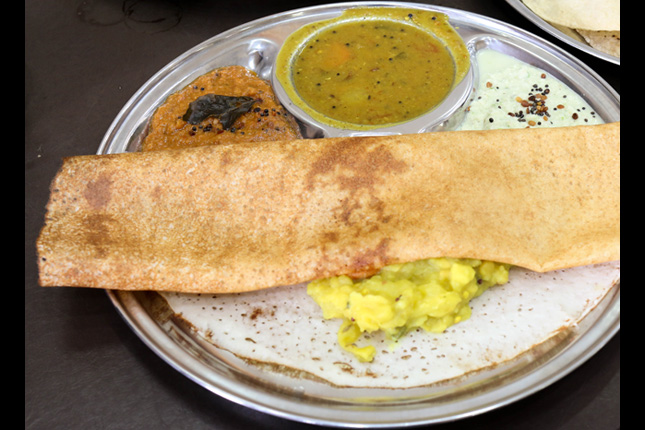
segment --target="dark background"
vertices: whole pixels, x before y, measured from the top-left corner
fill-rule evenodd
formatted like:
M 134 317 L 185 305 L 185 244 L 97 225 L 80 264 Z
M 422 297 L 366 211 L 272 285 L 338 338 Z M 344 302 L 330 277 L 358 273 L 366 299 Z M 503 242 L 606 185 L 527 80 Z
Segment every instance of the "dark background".
M 266 15 L 326 2 L 304 1 L 174 1 L 73 0 L 25 1 L 25 429 L 237 429 L 241 428 L 298 429 L 319 427 L 284 420 L 234 404 L 207 391 L 178 372 L 151 351 L 124 322 L 102 290 L 37 287 L 35 241 L 41 227 L 51 181 L 63 157 L 95 153 L 104 134 L 124 104 L 158 70 L 195 45 L 223 31 Z M 578 369 L 546 389 L 513 404 L 476 417 L 434 427 L 444 429 L 616 429 L 620 427 L 620 332 L 602 350 Z M 582 60 L 620 92 L 620 66 L 597 59 L 552 38 L 501 0 L 428 1 L 432 4 L 468 10 L 524 28 L 560 46 Z

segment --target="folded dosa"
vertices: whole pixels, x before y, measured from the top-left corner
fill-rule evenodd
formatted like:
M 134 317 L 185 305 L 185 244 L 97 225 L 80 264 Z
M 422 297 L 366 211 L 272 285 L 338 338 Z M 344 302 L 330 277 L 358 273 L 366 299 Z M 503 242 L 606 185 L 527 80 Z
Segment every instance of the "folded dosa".
M 620 259 L 620 122 L 603 125 L 535 129 L 439 132 L 409 135 L 335 138 L 226 145 L 179 150 L 67 157 L 52 183 L 44 225 L 37 242 L 40 285 L 45 286 L 74 286 L 132 290 L 157 290 L 210 293 L 247 291 L 337 275 L 364 276 L 388 264 L 442 256 L 499 261 L 541 272 Z

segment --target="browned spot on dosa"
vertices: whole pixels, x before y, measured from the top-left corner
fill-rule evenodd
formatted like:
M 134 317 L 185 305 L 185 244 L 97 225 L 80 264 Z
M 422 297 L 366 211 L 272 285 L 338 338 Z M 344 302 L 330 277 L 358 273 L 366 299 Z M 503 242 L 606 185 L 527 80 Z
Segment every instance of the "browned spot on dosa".
M 87 200 L 89 206 L 93 209 L 101 209 L 107 206 L 110 201 L 111 193 L 111 188 L 110 190 L 111 183 L 110 174 L 102 174 L 95 180 L 88 183 L 83 193 L 84 198 Z
M 386 237 L 378 244 L 376 248 L 367 250 L 357 254 L 353 259 L 351 265 L 353 271 L 347 275 L 357 279 L 368 277 L 379 271 L 384 266 L 388 264 L 390 260 L 387 254 L 388 240 Z
M 318 158 L 312 163 L 307 176 L 307 185 L 310 189 L 316 186 L 316 182 L 326 178 L 336 181 L 340 189 L 349 191 L 352 195 L 361 190 L 372 191 L 375 184 L 382 182 L 383 174 L 404 171 L 408 163 L 396 159 L 388 149 L 376 139 L 371 137 L 359 137 L 357 138 L 338 139 L 324 149 Z
M 111 216 L 103 214 L 92 214 L 83 219 L 83 225 L 84 239 L 89 248 L 94 249 L 96 258 L 103 258 L 107 253 L 106 249 L 114 243 L 109 223 L 114 222 Z
M 383 202 L 374 192 L 376 186 L 383 186 L 384 178 L 396 173 L 403 172 L 408 168 L 408 163 L 399 160 L 377 139 L 370 137 L 339 139 L 327 147 L 312 165 L 307 175 L 307 186 L 310 190 L 321 185 L 337 187 L 342 197 L 333 209 L 336 218 L 348 225 L 355 225 L 364 224 L 367 220 L 352 216 L 355 211 L 366 207 L 373 211 L 376 215 L 375 221 L 379 223 L 385 220 L 383 213 Z M 360 230 L 374 228 L 374 224 L 365 225 L 354 234 L 360 234 Z

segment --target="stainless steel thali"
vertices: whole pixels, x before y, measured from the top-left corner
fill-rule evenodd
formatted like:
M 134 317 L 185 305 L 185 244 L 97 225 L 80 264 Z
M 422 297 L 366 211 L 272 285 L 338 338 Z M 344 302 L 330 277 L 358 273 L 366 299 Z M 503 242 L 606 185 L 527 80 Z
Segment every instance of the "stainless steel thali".
M 313 381 L 301 380 L 254 366 L 214 347 L 196 336 L 172 318 L 155 293 L 108 292 L 109 297 L 128 324 L 151 349 L 182 374 L 214 393 L 242 405 L 273 415 L 301 422 L 342 427 L 378 427 L 407 426 L 450 421 L 482 413 L 521 399 L 549 385 L 575 369 L 605 345 L 620 328 L 620 288 L 619 284 L 575 329 L 513 361 L 469 376 L 458 383 L 402 390 L 344 389 Z M 488 48 L 509 54 L 547 70 L 584 97 L 605 121 L 620 121 L 620 96 L 595 73 L 574 57 L 546 41 L 518 28 L 478 15 L 458 10 L 412 3 L 378 2 L 328 4 L 300 9 L 266 17 L 224 32 L 194 47 L 167 65 L 142 86 L 124 107 L 112 124 L 98 150 L 99 154 L 135 151 L 139 146 L 139 138 L 150 116 L 168 95 L 182 88 L 197 77 L 217 67 L 234 64 L 247 66 L 269 81 L 273 62 L 283 40 L 294 30 L 307 23 L 336 16 L 349 6 L 398 6 L 437 10 L 447 14 L 466 42 L 473 56 L 479 49 Z M 441 125 L 448 129 L 455 123 L 448 118 Z M 321 135 L 319 130 L 305 130 L 311 136 Z

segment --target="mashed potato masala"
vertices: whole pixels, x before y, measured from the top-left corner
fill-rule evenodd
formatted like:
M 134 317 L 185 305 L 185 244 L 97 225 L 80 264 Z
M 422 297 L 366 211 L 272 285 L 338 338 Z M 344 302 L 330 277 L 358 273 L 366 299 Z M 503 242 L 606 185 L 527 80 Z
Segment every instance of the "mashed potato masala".
M 339 318 L 343 320 L 338 333 L 338 341 L 341 347 L 350 352 L 361 362 L 371 362 L 374 358 L 377 349 L 372 345 L 358 346 L 357 343 L 364 333 L 383 331 L 388 339 L 394 341 L 409 332 L 420 328 L 428 332 L 441 333 L 452 325 L 469 318 L 472 313 L 468 302 L 493 285 L 503 284 L 508 281 L 509 265 L 469 259 L 437 258 L 386 266 L 377 274 L 366 279 L 356 280 L 343 276 L 313 281 L 308 285 L 307 292 L 321 308 L 325 319 Z

